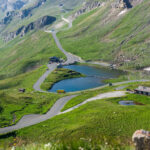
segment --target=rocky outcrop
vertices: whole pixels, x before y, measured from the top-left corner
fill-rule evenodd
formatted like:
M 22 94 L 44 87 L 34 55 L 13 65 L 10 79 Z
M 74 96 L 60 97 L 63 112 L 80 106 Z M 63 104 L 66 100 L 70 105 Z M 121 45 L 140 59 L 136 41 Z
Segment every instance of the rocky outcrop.
M 32 30 L 37 30 L 42 28 L 46 26 L 47 25 L 52 24 L 56 19 L 55 17 L 49 16 L 45 16 L 41 18 L 36 21 L 31 23 L 26 26 L 23 26 L 21 27 L 17 30 L 13 32 L 8 33 L 3 36 L 4 37 L 4 41 L 7 42 L 13 39 L 19 35 L 21 36 L 19 37 L 22 37 L 27 33 Z
M 116 8 L 123 9 L 128 8 L 132 8 L 132 6 L 129 0 L 117 0 L 112 4 L 112 8 Z
M 7 12 L 5 17 L 0 21 L 0 25 L 6 25 L 10 23 L 12 21 L 13 17 L 17 15 L 18 14 L 14 11 L 9 11 L 11 12 Z
M 10 23 L 14 17 L 21 18 L 19 19 L 24 19 L 25 17 L 32 16 L 32 13 L 33 9 L 37 8 L 44 4 L 46 1 L 47 0 L 38 0 L 35 4 L 27 9 L 26 9 L 19 11 L 9 11 L 7 12 L 5 17 L 0 21 L 0 25 L 6 25 Z
M 88 11 L 90 11 L 101 6 L 101 2 L 97 1 L 93 2 L 88 2 L 84 4 L 82 8 L 77 11 L 73 16 L 73 18 L 75 18 Z
M 8 11 L 12 11 L 21 9 L 29 0 L 1 0 L 0 3 L 0 8 L 3 12 Z
M 144 0 L 117 0 L 112 4 L 112 8 L 119 8 L 120 9 L 131 8 L 142 2 Z
M 150 132 L 148 131 L 142 130 L 138 130 L 133 134 L 132 138 L 132 142 L 133 141 L 136 147 L 136 150 L 150 150 Z
M 23 1 L 18 1 L 20 0 L 16 1 L 17 2 L 13 4 L 13 6 L 14 10 L 18 10 L 22 8 L 26 3 Z
M 31 7 L 27 9 L 22 10 L 18 15 L 21 19 L 22 19 L 30 15 L 31 17 L 32 13 L 31 15 L 32 10 L 39 7 L 45 3 L 47 1 L 45 0 L 38 0 L 37 3 L 34 3 L 36 4 Z

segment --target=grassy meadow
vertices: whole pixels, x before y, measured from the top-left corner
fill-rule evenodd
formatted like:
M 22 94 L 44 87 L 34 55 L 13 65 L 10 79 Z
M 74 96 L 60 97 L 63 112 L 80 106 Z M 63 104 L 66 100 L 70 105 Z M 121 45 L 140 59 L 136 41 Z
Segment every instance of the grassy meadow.
M 49 143 L 53 143 L 59 146 L 63 145 L 72 147 L 73 145 L 75 149 L 80 146 L 94 146 L 94 148 L 101 147 L 108 147 L 108 149 L 114 148 L 119 149 L 125 149 L 129 146 L 133 147 L 131 140 L 132 135 L 135 130 L 139 129 L 143 129 L 150 130 L 149 122 L 150 114 L 149 110 L 150 104 L 150 97 L 142 95 L 131 94 L 127 94 L 126 96 L 119 98 L 112 98 L 100 100 L 93 101 L 86 104 L 78 108 L 71 112 L 64 114 L 56 116 L 51 119 L 30 127 L 25 128 L 5 135 L 0 135 L 0 145 L 12 145 L 14 138 L 17 139 L 16 142 L 17 146 L 22 146 L 23 144 L 38 143 L 36 144 Z M 80 103 L 85 100 L 98 94 L 116 90 L 117 86 L 113 86 L 100 89 L 82 92 L 76 97 L 67 103 L 63 110 L 65 110 L 71 107 Z M 139 86 L 139 85 L 150 86 L 150 82 L 146 82 L 140 83 L 137 82 L 133 84 L 127 84 L 123 90 L 130 88 L 131 90 Z M 133 101 L 141 105 L 127 106 L 123 106 L 118 104 L 118 102 L 123 100 L 128 101 L 128 100 Z M 37 93 L 33 96 L 38 95 L 38 103 L 40 100 L 40 95 L 42 98 L 42 103 L 45 95 L 45 100 L 48 95 Z M 52 95 L 49 95 L 51 99 L 50 104 L 47 102 L 48 106 L 52 105 L 55 100 L 56 96 L 57 95 L 53 95 L 53 101 L 52 99 Z M 29 109 L 31 114 L 31 107 L 35 109 L 32 110 L 36 111 L 36 106 L 35 108 L 31 103 Z M 38 114 L 40 110 L 44 113 L 42 109 L 39 110 L 39 106 L 37 112 Z M 42 108 L 46 107 L 45 103 Z M 26 99 L 26 105 L 28 100 Z M 121 85 L 119 86 L 125 86 Z M 24 109 L 27 110 L 27 108 Z
M 33 86 L 36 82 L 46 70 L 47 68 L 46 64 L 48 63 L 50 57 L 55 56 L 66 59 L 65 57 L 56 46 L 51 34 L 44 33 L 43 31 L 39 31 L 35 32 L 31 32 L 22 38 L 17 38 L 13 40 L 6 45 L 3 45 L 0 49 L 0 57 L 1 55 L 0 64 L 0 108 L 1 112 L 0 119 L 0 127 L 12 125 L 19 121 L 22 116 L 29 114 L 43 114 L 47 112 L 52 106 L 56 101 L 58 99 L 64 95 L 58 95 L 51 93 L 48 94 L 35 92 L 34 93 Z M 27 89 L 25 93 L 20 93 L 18 89 L 23 88 Z
M 19 37 L 11 41 L 6 45 L 0 48 L 0 57 L 1 55 L 0 64 L 0 79 L 6 78 L 30 71 L 48 63 L 49 59 L 49 57 L 55 56 L 63 58 L 65 58 L 64 54 L 60 52 L 60 51 L 57 47 L 53 39 L 51 34 L 45 33 L 42 31 L 38 31 L 36 32 L 31 32 L 24 37 L 23 38 L 19 38 Z
M 14 124 L 20 120 L 24 115 L 31 114 L 43 114 L 47 112 L 59 98 L 65 96 L 62 94 L 63 95 L 59 95 L 52 93 L 44 93 L 34 92 L 33 87 L 34 84 L 39 78 L 46 70 L 48 68 L 45 66 L 40 67 L 40 68 L 33 71 L 16 76 L 12 78 L 7 79 L 0 81 L 0 95 L 1 99 L 0 104 L 0 114 L 1 112 L 0 119 L 0 127 L 9 126 Z M 20 93 L 19 90 L 21 88 L 25 88 L 26 92 L 24 93 Z
M 108 148 L 119 149 L 124 149 L 131 146 L 132 147 L 131 137 L 135 130 L 139 129 L 143 129 L 150 130 L 149 122 L 150 114 L 149 108 L 150 106 L 150 97 L 142 95 L 131 94 L 127 94 L 126 96 L 119 98 L 112 98 L 100 100 L 93 101 L 86 104 L 78 108 L 71 112 L 65 114 L 59 115 L 51 119 L 36 125 L 19 130 L 10 134 L 5 135 L 5 144 L 8 142 L 10 145 L 12 143 L 14 138 L 16 138 L 17 147 L 20 143 L 22 144 L 37 143 L 47 143 L 51 142 L 52 143 L 63 144 L 69 146 L 73 145 L 75 149 L 80 146 L 88 146 L 88 144 L 93 145 L 96 150 L 96 146 L 108 146 Z M 141 105 L 127 106 L 123 106 L 118 104 L 118 102 L 124 100 L 131 100 Z M 149 85 L 150 83 L 136 83 L 134 85 L 129 83 L 128 88 L 132 89 L 140 85 Z M 2 146 L 4 144 L 3 139 L 4 135 L 0 135 L 0 140 Z M 84 99 L 83 95 L 76 97 L 76 101 L 80 101 L 80 99 Z M 92 94 L 86 97 L 85 99 L 94 95 L 95 91 L 91 91 Z M 103 89 L 99 89 L 98 93 L 102 92 L 103 94 Z M 115 90 L 115 87 L 110 87 L 114 90 Z M 108 91 L 111 89 L 106 89 L 104 90 Z
M 144 2 L 129 10 L 125 15 L 119 16 L 121 10 L 117 9 L 113 11 L 110 4 L 113 2 L 107 3 L 103 6 L 99 8 L 84 14 L 78 17 L 73 23 L 73 28 L 67 31 L 58 33 L 61 43 L 63 43 L 63 47 L 70 52 L 82 57 L 85 60 L 95 60 L 106 61 L 112 63 L 117 63 L 120 68 L 133 69 L 140 69 L 149 65 L 149 60 L 148 56 L 149 50 L 149 36 L 150 38 L 149 29 L 149 14 L 148 16 L 149 8 L 148 6 L 149 2 L 148 0 L 144 0 Z
M 148 82 L 134 82 L 136 83 L 132 83 L 122 84 L 118 86 L 113 86 L 103 87 L 98 89 L 92 90 L 88 91 L 90 90 L 87 90 L 80 92 L 78 96 L 71 99 L 64 107 L 61 111 L 63 112 L 64 111 L 83 102 L 89 98 L 96 96 L 100 94 L 108 92 L 118 90 L 116 89 L 121 88 L 121 90 L 125 90 L 129 88 L 132 90 L 133 90 L 139 86 L 139 85 L 146 86 L 150 86 L 150 83 Z
M 15 146 L 16 150 L 53 149 L 64 150 L 71 149 L 75 150 L 77 149 L 81 150 L 85 149 L 90 150 L 134 150 L 131 138 L 133 133 L 139 129 L 150 130 L 150 97 L 136 94 L 126 93 L 126 96 L 122 97 L 97 100 L 86 104 L 70 112 L 56 116 L 48 120 L 32 126 L 28 127 L 6 134 L 0 135 L 0 149 L 9 149 Z M 109 86 L 97 89 L 86 90 L 79 92 L 66 94 L 46 93 L 35 92 L 33 86 L 43 73 L 48 69 L 46 65 L 50 56 L 55 56 L 66 59 L 63 53 L 58 49 L 52 36 L 42 31 L 34 31 L 29 33 L 22 38 L 17 37 L 6 45 L 0 40 L 0 124 L 0 128 L 16 124 L 24 115 L 33 114 L 45 114 L 59 98 L 63 97 L 70 94 L 77 94 L 77 96 L 70 100 L 61 111 L 66 110 L 92 97 L 105 92 L 115 91 L 119 88 L 125 91 L 129 89 L 133 90 L 140 85 L 146 86 L 150 86 L 150 82 L 139 82 L 124 84 L 116 86 Z M 68 51 L 81 57 L 85 60 L 91 60 L 106 61 L 110 63 L 118 63 L 120 69 L 140 69 L 150 64 L 149 53 L 150 40 L 149 25 L 149 11 L 150 9 L 148 0 L 144 0 L 143 3 L 128 11 L 125 16 L 118 16 L 119 10 L 112 12 L 110 1 L 104 6 L 84 14 L 77 18 L 73 23 L 73 27 L 69 30 L 62 31 L 58 33 L 62 46 Z M 51 88 L 53 84 L 61 80 L 76 77 L 80 77 L 85 75 L 69 70 L 61 68 L 54 71 L 50 74 L 41 86 L 42 89 L 47 90 Z M 49 0 L 38 10 L 34 10 L 32 18 L 27 18 L 19 25 L 26 24 L 42 15 L 54 14 L 60 19 L 60 11 L 58 7 L 59 1 Z M 132 71 L 128 74 L 124 74 L 116 79 L 109 79 L 104 81 L 107 83 L 113 83 L 127 80 L 144 79 L 150 75 L 143 72 L 139 72 Z M 66 10 L 70 7 L 78 6 L 80 0 L 69 1 L 65 0 L 66 7 L 64 6 Z M 138 105 L 128 106 L 121 106 L 118 101 L 133 101 Z M 18 90 L 25 87 L 26 92 L 21 94 Z M 52 1 L 55 6 L 51 11 L 49 5 Z M 16 29 L 12 21 L 13 27 L 9 26 L 5 29 Z M 16 27 L 20 24 L 18 23 Z

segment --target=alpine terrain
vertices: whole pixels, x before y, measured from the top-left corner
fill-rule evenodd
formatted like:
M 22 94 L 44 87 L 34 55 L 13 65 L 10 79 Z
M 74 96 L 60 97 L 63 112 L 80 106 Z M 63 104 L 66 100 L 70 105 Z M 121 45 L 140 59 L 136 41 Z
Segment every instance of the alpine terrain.
M 148 0 L 0 0 L 0 150 L 54 150 L 123 150 L 150 150 L 150 58 L 150 1 Z

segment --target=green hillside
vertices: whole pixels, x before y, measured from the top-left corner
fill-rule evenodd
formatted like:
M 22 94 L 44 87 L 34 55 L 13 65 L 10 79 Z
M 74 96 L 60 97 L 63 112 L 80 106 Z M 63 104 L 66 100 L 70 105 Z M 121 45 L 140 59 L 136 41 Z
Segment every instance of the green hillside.
M 0 136 L 0 142 L 2 146 L 4 144 L 3 137 L 5 137 L 5 143 L 13 143 L 14 139 L 18 139 L 16 142 L 19 148 L 19 143 L 34 143 L 38 145 L 41 144 L 51 143 L 58 146 L 65 145 L 60 149 L 68 149 L 64 147 L 71 147 L 71 149 L 78 149 L 78 147 L 82 147 L 86 149 L 91 149 L 92 146 L 94 150 L 95 149 L 101 149 L 102 146 L 104 149 L 109 150 L 115 149 L 122 150 L 128 150 L 133 146 L 131 142 L 131 137 L 134 131 L 142 128 L 146 129 L 150 129 L 149 116 L 150 111 L 149 107 L 150 107 L 149 97 L 141 95 L 129 94 L 127 96 L 120 98 L 112 98 L 99 100 L 92 102 L 90 102 L 71 112 L 59 115 L 51 119 L 36 125 L 8 134 Z M 87 98 L 91 97 L 99 93 L 108 91 L 115 90 L 115 86 L 89 92 L 82 93 Z M 118 104 L 119 101 L 124 100 L 131 100 L 131 99 L 139 104 L 134 106 L 122 106 Z M 150 83 L 135 83 L 134 85 L 129 83 L 128 88 L 134 88 L 140 84 L 148 86 L 150 85 Z M 76 101 L 80 101 L 80 96 L 76 98 Z
M 113 3 L 106 3 L 106 5 L 90 12 L 82 15 L 76 19 L 73 23 L 73 28 L 68 31 L 62 32 L 58 34 L 65 49 L 81 57 L 86 60 L 94 60 L 107 61 L 113 63 L 117 63 L 121 67 L 131 69 L 135 68 L 139 69 L 150 65 L 149 54 L 149 47 L 150 43 L 149 40 L 150 36 L 149 29 L 149 23 L 150 19 L 148 13 L 150 11 L 149 4 L 149 0 L 144 0 L 144 2 L 131 9 L 129 9 L 127 13 L 123 15 L 119 16 L 117 15 L 123 10 L 116 9 L 112 9 L 111 4 Z
M 56 101 L 56 100 L 65 95 L 59 95 L 51 93 L 47 94 L 43 93 L 33 92 L 33 86 L 35 83 L 46 70 L 47 69 L 46 65 L 48 65 L 49 57 L 56 56 L 61 58 L 66 59 L 64 54 L 58 49 L 51 34 L 46 33 L 42 30 L 37 31 L 33 30 L 33 31 L 28 33 L 23 37 L 18 37 L 7 43 L 4 43 L 2 38 L 0 38 L 0 58 L 1 56 L 0 63 L 0 92 L 1 98 L 0 105 L 1 111 L 0 122 L 0 127 L 2 127 L 14 124 L 19 121 L 20 118 L 26 114 L 31 114 L 33 113 L 38 114 L 42 114 L 47 112 Z M 31 18 L 27 18 L 23 20 L 18 20 L 17 25 L 15 19 L 5 28 L 8 32 L 10 26 L 10 32 L 15 26 L 16 30 L 20 25 L 27 24 L 36 19 L 42 16 L 49 14 L 54 11 L 55 16 L 60 15 L 60 11 L 58 5 L 61 3 L 58 1 L 53 2 L 51 0 L 46 2 L 46 4 L 39 8 L 34 10 L 33 14 L 34 14 Z M 67 7 L 73 8 L 77 6 L 79 1 L 75 1 L 72 3 L 65 1 Z M 26 93 L 24 94 L 19 93 L 19 88 L 26 88 Z M 31 6 L 31 5 L 25 7 L 27 8 Z M 14 115 L 16 119 L 14 121 Z M 59 10 L 57 14 L 57 9 Z
M 52 107 L 56 103 L 58 99 L 63 97 L 67 102 L 65 105 L 61 104 L 60 108 L 60 113 L 98 95 L 106 97 L 105 98 L 89 102 L 69 112 L 62 114 L 54 113 L 52 118 L 40 123 L 5 134 L 0 134 L 0 149 L 11 149 L 14 145 L 16 150 L 45 150 L 43 149 L 68 150 L 133 150 L 132 135 L 136 130 L 141 129 L 150 130 L 150 97 L 146 95 L 141 95 L 125 92 L 129 90 L 133 91 L 139 86 L 143 86 L 150 87 L 150 81 L 138 80 L 135 79 L 145 79 L 150 75 L 141 70 L 145 67 L 150 66 L 149 52 L 150 44 L 150 13 L 149 0 L 145 0 L 140 4 L 133 7 L 125 12 L 126 9 L 112 7 L 115 0 L 47 0 L 46 3 L 37 8 L 33 9 L 32 15 L 22 19 L 14 18 L 8 26 L 1 28 L 0 39 L 0 128 L 11 126 L 16 124 L 24 115 L 35 114 L 46 114 Z M 30 31 L 22 37 L 17 37 L 7 43 L 2 40 L 2 33 L 13 31 L 17 29 L 22 25 L 26 25 L 46 15 L 53 16 L 57 19 L 55 23 L 47 27 L 52 29 L 56 24 L 62 22 L 61 17 L 71 15 L 81 8 L 84 1 L 92 2 L 97 1 L 105 2 L 102 6 L 79 15 L 73 22 L 73 28 L 67 29 L 67 22 L 57 34 L 57 36 L 64 49 L 71 53 L 81 57 L 84 61 L 95 61 L 106 62 L 116 64 L 119 69 L 126 70 L 131 70 L 128 72 L 120 73 L 121 75 L 116 78 L 108 78 L 106 81 L 102 76 L 103 82 L 110 84 L 94 89 L 90 89 L 83 91 L 78 91 L 74 93 L 65 93 L 61 94 L 55 93 L 46 93 L 47 90 L 57 82 L 64 79 L 69 79 L 75 77 L 85 77 L 84 75 L 74 71 L 62 68 L 56 69 L 46 76 L 45 81 L 38 85 L 45 91 L 34 91 L 33 86 L 43 74 L 51 71 L 53 65 L 47 66 L 50 57 L 54 56 L 65 59 L 66 57 L 57 46 L 51 34 L 44 32 L 44 29 L 34 30 Z M 113 92 L 127 93 L 124 96 L 115 98 L 107 98 L 107 94 L 111 96 Z M 128 106 L 123 106 L 118 103 L 121 101 L 132 101 L 136 105 Z M 105 67 L 92 64 L 89 65 L 99 69 Z M 75 97 L 67 101 L 64 96 L 72 96 L 75 95 Z M 30 8 L 35 2 L 27 4 L 25 8 Z M 90 75 L 89 77 L 99 78 L 99 75 Z M 50 143 L 53 147 L 45 147 L 46 143 Z M 67 57 L 71 59 L 74 59 L 72 54 Z M 59 6 L 62 2 L 64 4 L 63 8 Z M 25 89 L 25 92 L 20 92 L 20 89 Z M 65 102 L 61 99 L 60 104 Z M 120 81 L 122 83 L 113 84 Z M 4 15 L 1 13 L 0 18 Z M 124 83 L 121 81 L 129 81 Z M 88 65 L 86 62 L 84 65 Z M 131 80 L 137 80 L 133 82 Z
M 22 74 L 16 76 L 12 78 L 9 78 L 4 80 L 0 80 L 0 99 L 1 97 L 0 106 L 1 109 L 0 114 L 0 128 L 3 127 L 12 125 L 17 123 L 24 115 L 33 114 L 45 114 L 53 105 L 59 98 L 64 96 L 65 95 L 60 95 L 53 93 L 45 93 L 33 92 L 33 86 L 35 83 L 46 70 L 47 69 L 46 65 L 41 67 L 35 70 Z M 24 93 L 19 92 L 19 88 L 23 88 L 27 91 Z
M 11 41 L 6 45 L 1 48 L 0 49 L 0 57 L 1 55 L 0 64 L 0 73 L 1 79 L 4 78 L 16 75 L 22 73 L 24 73 L 33 69 L 35 69 L 44 64 L 47 64 L 48 62 L 48 58 L 52 56 L 56 56 L 60 57 L 65 58 L 65 57 L 60 51 L 55 44 L 55 43 L 51 35 L 52 34 L 44 33 L 43 31 L 40 31 L 36 32 L 32 32 L 28 34 L 24 37 L 23 38 L 19 38 L 19 37 Z

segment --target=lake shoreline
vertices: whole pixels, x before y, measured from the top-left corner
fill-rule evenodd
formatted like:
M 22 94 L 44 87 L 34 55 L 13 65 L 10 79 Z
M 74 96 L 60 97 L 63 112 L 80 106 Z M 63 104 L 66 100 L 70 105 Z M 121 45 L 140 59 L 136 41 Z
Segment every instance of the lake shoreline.
M 79 92 L 85 90 L 89 90 L 91 89 L 100 87 L 105 85 L 106 83 L 103 81 L 106 79 L 119 78 L 117 77 L 123 74 L 122 71 L 115 69 L 111 69 L 107 67 L 98 67 L 94 65 L 90 65 L 86 63 L 81 64 L 79 63 L 74 65 L 63 66 L 63 68 L 69 69 L 80 73 L 85 75 L 85 77 L 73 78 L 70 79 L 70 78 L 63 80 L 59 81 L 56 83 L 54 83 L 53 87 L 49 90 L 47 91 L 51 92 L 55 92 L 58 90 L 64 90 L 68 93 L 73 92 Z M 70 85 L 72 84 L 73 86 Z

